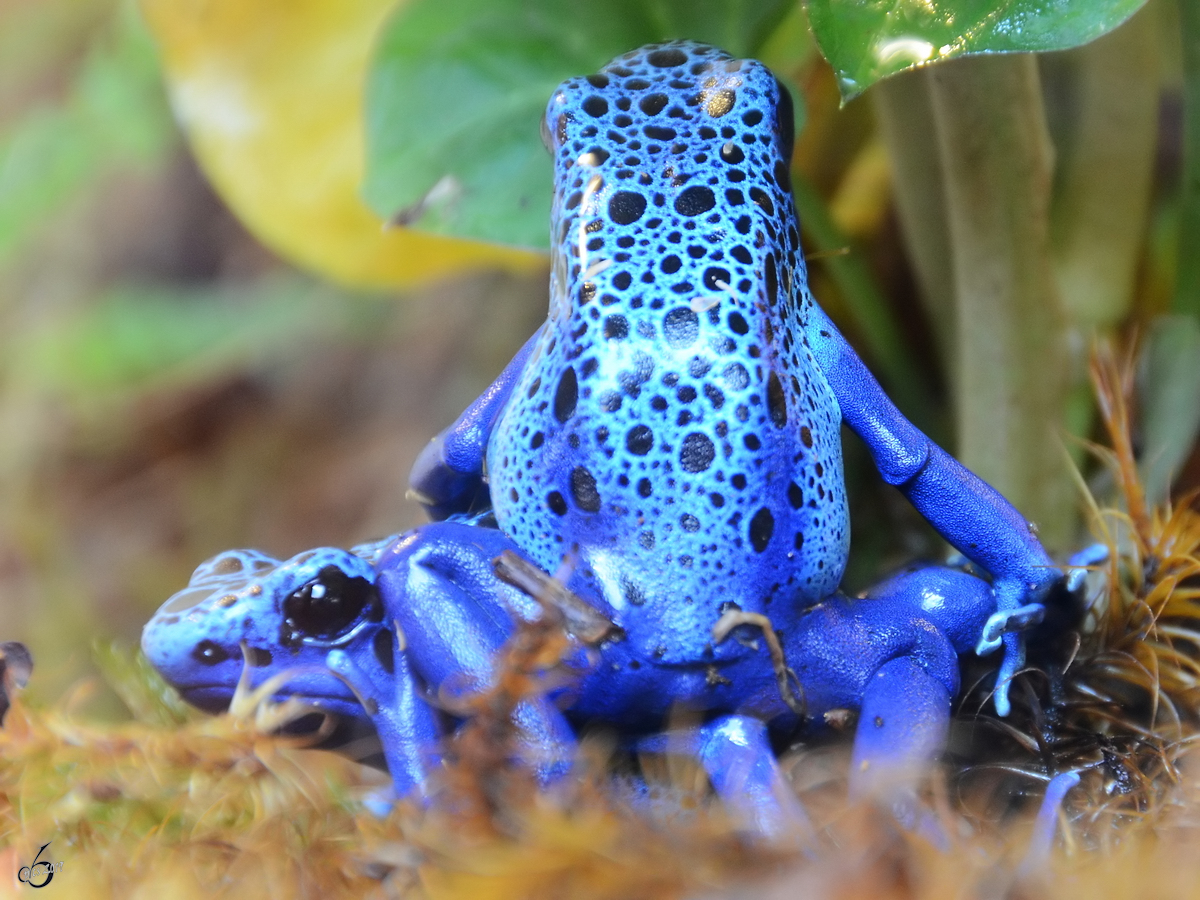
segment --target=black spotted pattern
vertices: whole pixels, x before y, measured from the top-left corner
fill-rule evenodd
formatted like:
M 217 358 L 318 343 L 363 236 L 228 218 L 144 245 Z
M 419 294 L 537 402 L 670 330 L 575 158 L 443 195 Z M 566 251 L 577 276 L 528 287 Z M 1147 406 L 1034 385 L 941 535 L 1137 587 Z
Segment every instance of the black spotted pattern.
M 735 601 L 744 609 L 763 609 L 777 595 L 813 603 L 835 590 L 844 568 L 848 537 L 837 405 L 811 354 L 803 329 L 811 307 L 789 179 L 791 104 L 767 68 L 700 44 L 678 42 L 644 48 L 615 59 L 597 75 L 567 80 L 550 99 L 545 123 L 555 167 L 550 320 L 494 428 L 488 451 L 488 470 L 498 523 L 542 566 L 553 572 L 571 546 L 579 546 L 581 573 L 616 611 L 633 641 L 644 615 L 646 634 L 661 642 L 664 617 L 681 607 Z M 698 632 L 669 643 L 656 658 L 695 655 L 706 637 Z

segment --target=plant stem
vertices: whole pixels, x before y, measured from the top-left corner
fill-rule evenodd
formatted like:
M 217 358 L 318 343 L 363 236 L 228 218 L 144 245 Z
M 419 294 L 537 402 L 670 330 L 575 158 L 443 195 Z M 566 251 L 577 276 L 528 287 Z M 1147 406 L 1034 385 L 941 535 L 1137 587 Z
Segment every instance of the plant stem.
M 1063 113 L 1062 129 L 1055 128 L 1056 176 L 1051 235 L 1063 305 L 1073 325 L 1082 329 L 1111 328 L 1125 318 L 1132 302 L 1135 273 L 1142 247 L 1150 199 L 1157 135 L 1158 107 L 1157 24 L 1153 9 L 1143 9 L 1124 25 L 1092 43 L 1065 53 L 1048 55 L 1041 60 L 1048 91 L 1056 87 Z
M 955 331 L 954 285 L 941 162 L 935 137 L 935 125 L 929 90 L 929 70 L 914 70 L 883 80 L 870 91 L 880 128 L 894 171 L 893 190 L 905 245 L 917 279 L 920 296 L 933 329 L 943 371 L 950 368 Z
M 1032 54 L 960 59 L 930 70 L 931 97 L 944 174 L 957 310 L 953 378 L 960 459 L 1005 494 L 1029 518 L 1037 522 L 1048 544 L 1062 546 L 1069 541 L 1075 510 L 1060 448 L 1069 361 L 1065 352 L 1064 320 L 1050 256 L 1049 233 L 1052 151 L 1046 127 L 1036 61 Z
M 1136 273 L 1146 231 L 1158 129 L 1158 26 L 1154 6 L 1140 11 L 1114 32 L 1080 48 L 1039 58 L 1056 150 L 1056 174 L 1051 223 L 1051 240 L 1060 293 L 1069 322 L 1071 359 L 1067 427 L 1070 434 L 1086 436 L 1090 431 L 1095 404 L 1087 356 L 1096 334 L 1107 334 L 1125 318 L 1133 302 Z M 1071 447 L 1077 460 L 1083 455 L 1082 444 Z

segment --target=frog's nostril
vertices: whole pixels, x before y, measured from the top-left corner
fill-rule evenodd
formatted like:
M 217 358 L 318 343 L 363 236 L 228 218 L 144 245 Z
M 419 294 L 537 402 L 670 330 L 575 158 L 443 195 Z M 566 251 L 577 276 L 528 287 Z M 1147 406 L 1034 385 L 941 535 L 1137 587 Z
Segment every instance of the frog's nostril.
M 194 660 L 206 666 L 215 666 L 229 659 L 230 655 L 226 650 L 216 643 L 207 639 L 198 643 L 191 654 Z
M 270 665 L 272 661 L 272 655 L 266 648 L 246 647 L 246 660 L 251 667 L 258 668 L 264 668 Z

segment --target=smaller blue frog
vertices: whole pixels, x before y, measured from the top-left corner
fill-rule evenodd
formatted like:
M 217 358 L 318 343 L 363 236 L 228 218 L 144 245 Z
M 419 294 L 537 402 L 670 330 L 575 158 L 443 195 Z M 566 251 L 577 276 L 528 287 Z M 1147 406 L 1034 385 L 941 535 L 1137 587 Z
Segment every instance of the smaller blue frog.
M 224 710 L 243 676 L 252 689 L 272 679 L 286 678 L 286 691 L 340 716 L 370 721 L 379 733 L 398 796 L 426 794 L 438 765 L 441 738 L 453 724 L 427 686 L 451 684 L 456 692 L 484 686 L 491 674 L 494 648 L 511 634 L 514 618 L 531 620 L 541 613 L 537 602 L 494 576 L 494 560 L 515 545 L 496 529 L 449 520 L 351 549 L 317 548 L 281 562 L 253 550 L 226 551 L 198 567 L 188 587 L 171 597 L 146 627 L 141 645 L 152 663 L 188 702 L 210 711 Z M 857 792 L 904 775 L 938 753 L 944 736 L 943 698 L 958 690 L 958 655 L 968 651 L 996 605 L 988 581 L 966 571 L 943 566 L 913 566 L 855 599 L 836 594 L 808 611 L 782 654 L 792 663 L 788 678 L 811 724 L 819 726 L 831 712 L 859 710 L 853 767 Z M 639 732 L 639 749 L 688 749 L 702 761 L 722 799 L 758 832 L 780 834 L 804 818 L 779 772 L 764 723 L 748 710 L 675 733 Z M 515 717 L 526 740 L 523 755 L 548 781 L 563 772 L 572 758 L 575 728 L 593 721 L 572 711 L 573 684 L 521 704 Z M 747 685 L 717 686 L 777 706 L 782 691 L 776 674 L 768 671 Z M 571 663 L 582 678 L 596 663 L 582 647 Z M 455 644 L 455 658 L 428 652 L 430 642 Z M 737 638 L 755 647 L 766 635 L 741 632 Z M 896 709 L 924 710 L 920 716 L 894 716 Z

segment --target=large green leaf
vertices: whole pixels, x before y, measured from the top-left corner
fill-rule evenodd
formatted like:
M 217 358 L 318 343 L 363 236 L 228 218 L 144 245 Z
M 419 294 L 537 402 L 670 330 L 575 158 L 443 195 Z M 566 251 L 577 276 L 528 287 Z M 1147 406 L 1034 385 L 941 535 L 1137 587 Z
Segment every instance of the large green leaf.
M 546 247 L 551 175 L 550 160 L 540 141 L 540 121 L 551 92 L 565 77 L 594 72 L 611 57 L 657 39 L 688 38 L 713 43 L 737 55 L 753 54 L 793 5 L 785 0 L 609 0 L 600 3 L 563 0 L 418 0 L 403 5 L 384 30 L 369 74 L 366 200 L 380 215 L 432 232 L 541 249 Z
M 931 0 L 809 0 L 808 11 L 813 31 L 821 50 L 836 71 L 843 98 L 849 100 L 883 77 L 926 63 L 974 53 L 1060 50 L 1082 45 L 1117 27 L 1144 4 L 1145 0 Z

